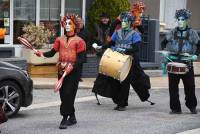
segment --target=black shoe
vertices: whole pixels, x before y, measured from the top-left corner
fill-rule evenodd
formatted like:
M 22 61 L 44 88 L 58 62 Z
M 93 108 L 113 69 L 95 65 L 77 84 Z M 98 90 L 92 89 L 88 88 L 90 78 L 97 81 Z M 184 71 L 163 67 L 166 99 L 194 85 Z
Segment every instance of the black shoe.
M 182 114 L 182 111 L 180 110 L 173 110 L 169 113 L 172 114 Z
M 124 106 L 118 106 L 114 107 L 114 110 L 121 111 L 125 111 L 126 109 L 126 107 Z
M 71 116 L 70 114 L 68 121 L 67 120 L 67 125 L 70 126 L 76 124 L 77 122 L 75 115 L 76 114 L 72 114 Z
M 63 118 L 60 124 L 59 129 L 67 129 L 67 125 L 69 124 L 67 124 L 68 120 L 67 122 L 67 117 L 63 117 Z
M 191 114 L 197 114 L 198 113 L 196 109 L 197 108 L 193 108 L 191 109 L 190 110 Z

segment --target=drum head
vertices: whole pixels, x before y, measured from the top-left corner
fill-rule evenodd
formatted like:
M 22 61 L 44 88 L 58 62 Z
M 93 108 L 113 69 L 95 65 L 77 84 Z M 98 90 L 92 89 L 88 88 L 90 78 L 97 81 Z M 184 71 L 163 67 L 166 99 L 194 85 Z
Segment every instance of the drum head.
M 103 74 L 107 76 L 109 76 L 120 81 L 121 82 L 128 76 L 132 63 L 132 58 L 131 56 L 122 54 L 118 52 L 112 50 L 108 48 L 104 53 L 100 61 L 99 68 L 99 73 Z
M 124 64 L 120 71 L 121 71 L 120 78 L 120 82 L 124 81 L 128 75 L 130 71 L 132 63 L 132 58 L 131 57 L 127 59 Z
M 187 65 L 183 63 L 174 62 L 170 62 L 169 61 L 168 66 L 170 66 L 183 67 L 187 67 Z

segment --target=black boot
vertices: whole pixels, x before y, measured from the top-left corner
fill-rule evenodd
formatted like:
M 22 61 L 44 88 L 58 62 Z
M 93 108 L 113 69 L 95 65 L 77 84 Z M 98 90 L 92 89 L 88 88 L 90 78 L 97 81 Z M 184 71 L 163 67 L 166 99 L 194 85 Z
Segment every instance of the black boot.
M 76 118 L 74 113 L 70 115 L 68 119 L 68 124 L 66 124 L 70 126 L 76 124 L 77 122 Z
M 118 106 L 114 107 L 114 110 L 121 111 L 125 111 L 126 110 L 126 106 L 122 106 L 116 105 Z
M 182 110 L 173 110 L 169 113 L 172 114 L 182 114 Z
M 191 114 L 197 114 L 198 113 L 196 109 L 197 108 L 191 108 L 190 110 Z
M 67 129 L 67 124 L 68 126 L 67 121 L 68 123 L 67 117 L 63 117 L 63 118 L 60 124 L 59 128 L 62 129 Z

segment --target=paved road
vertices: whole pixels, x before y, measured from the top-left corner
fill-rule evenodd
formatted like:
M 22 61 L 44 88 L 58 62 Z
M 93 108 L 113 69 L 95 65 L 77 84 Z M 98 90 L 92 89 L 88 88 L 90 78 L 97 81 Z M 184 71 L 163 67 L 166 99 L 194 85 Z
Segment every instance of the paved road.
M 79 90 L 77 97 L 76 108 L 77 112 L 76 112 L 78 123 L 77 125 L 68 127 L 68 129 L 64 130 L 59 130 L 58 128 L 61 118 L 59 114 L 59 98 L 58 94 L 54 94 L 51 90 L 34 90 L 34 104 L 27 109 L 23 109 L 16 117 L 11 119 L 6 123 L 2 124 L 0 127 L 2 134 L 69 134 L 172 134 L 196 128 L 200 128 L 200 105 L 198 105 L 199 114 L 195 115 L 190 114 L 188 110 L 184 105 L 184 99 L 183 90 L 180 92 L 183 114 L 179 115 L 170 115 L 169 112 L 168 100 L 169 102 L 168 90 L 156 90 L 151 90 L 151 100 L 156 102 L 156 105 L 152 106 L 147 103 L 142 103 L 135 94 L 134 92 L 131 92 L 129 99 L 129 105 L 126 111 L 121 112 L 113 110 L 114 105 L 110 99 L 105 98 L 101 98 L 102 105 L 100 106 L 96 105 L 96 101 L 89 90 Z M 197 97 L 200 98 L 200 90 L 197 90 Z M 198 102 L 200 104 L 200 99 Z

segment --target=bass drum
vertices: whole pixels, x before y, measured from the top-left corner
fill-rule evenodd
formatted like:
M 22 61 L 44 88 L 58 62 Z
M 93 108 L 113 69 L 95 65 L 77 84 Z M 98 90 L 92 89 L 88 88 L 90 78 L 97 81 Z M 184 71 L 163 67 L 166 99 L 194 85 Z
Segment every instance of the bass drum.
M 131 68 L 132 62 L 132 57 L 128 55 L 122 54 L 116 51 L 111 50 L 113 49 L 108 48 L 104 53 L 100 61 L 99 68 L 99 73 L 104 74 L 104 75 L 109 76 L 120 81 L 121 82 L 125 80 L 128 75 Z

